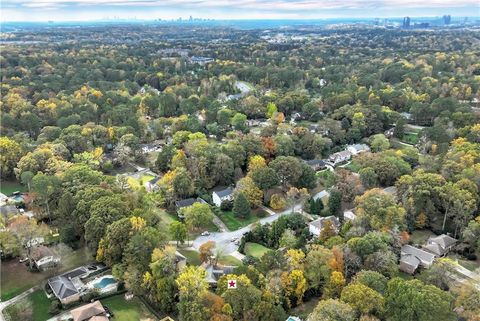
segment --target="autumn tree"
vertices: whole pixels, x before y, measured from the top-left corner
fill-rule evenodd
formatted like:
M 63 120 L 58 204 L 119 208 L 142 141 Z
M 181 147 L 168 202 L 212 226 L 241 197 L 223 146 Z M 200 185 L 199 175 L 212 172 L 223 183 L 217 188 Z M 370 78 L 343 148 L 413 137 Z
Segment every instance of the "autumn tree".
M 175 281 L 179 294 L 179 299 L 178 308 L 181 319 L 185 321 L 197 321 L 206 320 L 206 316 L 202 304 L 202 299 L 208 292 L 208 284 L 205 278 L 206 274 L 205 270 L 202 267 L 188 266 L 179 274 Z

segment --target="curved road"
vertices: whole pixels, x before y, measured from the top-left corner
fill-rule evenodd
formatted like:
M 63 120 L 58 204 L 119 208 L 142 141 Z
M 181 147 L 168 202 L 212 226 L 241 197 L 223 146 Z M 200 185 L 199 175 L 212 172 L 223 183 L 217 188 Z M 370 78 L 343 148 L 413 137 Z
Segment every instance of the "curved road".
M 200 236 L 196 238 L 193 242 L 192 247 L 198 251 L 201 245 L 208 241 L 214 241 L 217 247 L 223 249 L 225 254 L 230 254 L 238 250 L 238 246 L 231 239 L 239 239 L 247 232 L 251 230 L 254 224 L 260 223 L 261 225 L 274 222 L 283 215 L 287 215 L 301 210 L 301 204 L 296 204 L 293 209 L 289 208 L 279 213 L 273 214 L 269 216 L 261 219 L 257 222 L 244 227 L 235 231 L 225 232 L 213 232 L 207 236 Z M 273 213 L 273 211 L 266 211 L 270 213 Z

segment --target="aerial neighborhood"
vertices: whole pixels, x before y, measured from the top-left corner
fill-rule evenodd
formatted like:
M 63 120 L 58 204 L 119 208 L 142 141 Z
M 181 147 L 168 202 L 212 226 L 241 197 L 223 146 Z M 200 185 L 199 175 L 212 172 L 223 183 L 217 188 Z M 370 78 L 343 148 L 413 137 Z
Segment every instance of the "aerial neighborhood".
M 365 23 L 339 23 L 285 27 L 249 21 L 250 27 L 199 20 L 127 24 L 122 22 L 81 27 L 51 23 L 44 26 L 8 26 L 1 36 L 0 237 L 1 278 L 0 287 L 0 321 L 172 321 L 479 321 L 480 308 L 480 35 L 478 27 L 452 24 L 447 16 L 434 19 L 435 29 L 413 29 L 407 19 L 383 24 L 374 19 Z

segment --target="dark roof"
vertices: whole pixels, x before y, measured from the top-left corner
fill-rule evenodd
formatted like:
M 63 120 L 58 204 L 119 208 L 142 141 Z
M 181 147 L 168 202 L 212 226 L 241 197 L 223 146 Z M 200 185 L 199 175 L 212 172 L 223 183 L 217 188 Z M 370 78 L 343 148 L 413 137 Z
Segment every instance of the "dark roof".
M 312 159 L 314 160 L 306 160 L 305 163 L 310 166 L 318 165 L 322 166 L 325 166 L 325 162 L 322 160 L 316 159 Z
M 48 283 L 52 289 L 58 299 L 64 299 L 74 295 L 78 294 L 78 290 L 70 279 L 64 276 L 57 276 L 48 280 Z
M 221 198 L 231 195 L 233 193 L 233 189 L 230 187 L 227 188 L 223 190 L 218 191 L 214 191 L 214 193 L 215 193 Z
M 61 276 L 63 276 L 70 279 L 81 276 L 87 273 L 88 272 L 86 268 L 85 267 L 81 267 L 66 273 Z
M 15 215 L 19 213 L 19 212 L 18 208 L 13 205 L 5 205 L 0 207 L 0 212 L 4 217 L 8 217 L 10 215 Z
M 194 198 L 190 198 L 181 200 L 175 202 L 175 206 L 178 208 L 181 208 L 193 205 L 196 201 Z

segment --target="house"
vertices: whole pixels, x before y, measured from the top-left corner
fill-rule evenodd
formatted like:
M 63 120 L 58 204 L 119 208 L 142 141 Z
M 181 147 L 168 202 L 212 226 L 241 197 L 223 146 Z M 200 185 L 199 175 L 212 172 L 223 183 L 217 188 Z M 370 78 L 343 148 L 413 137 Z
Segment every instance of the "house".
M 294 316 L 289 316 L 286 321 L 300 321 L 302 320 L 298 317 Z
M 248 127 L 253 127 L 260 126 L 260 125 L 262 121 L 257 119 L 248 119 L 247 122 L 246 121 Z
M 351 145 L 348 145 L 346 149 L 347 150 L 353 155 L 356 155 L 363 152 L 368 152 L 370 151 L 370 147 L 368 145 L 364 144 L 355 144 Z
M 0 214 L 2 218 L 6 221 L 10 218 L 19 214 L 20 214 L 20 212 L 17 207 L 16 207 L 13 205 L 2 205 L 4 206 L 0 206 Z
M 407 112 L 403 112 L 399 114 L 402 116 L 407 120 L 411 120 L 412 118 L 412 114 Z
M 445 255 L 454 247 L 457 242 L 457 240 L 445 234 L 440 235 L 435 237 L 431 237 L 427 240 L 427 244 L 422 247 L 425 250 L 429 252 L 434 254 L 437 257 L 441 257 Z
M 197 56 L 193 56 L 189 58 L 190 63 L 194 64 L 198 64 L 202 66 L 203 66 L 209 63 L 214 62 L 214 60 L 213 58 Z
M 230 187 L 228 187 L 222 190 L 212 192 L 212 200 L 214 204 L 218 207 L 220 207 L 223 202 L 228 201 L 232 201 L 234 197 L 233 194 L 233 189 Z
M 309 223 L 309 232 L 313 235 L 318 237 L 320 234 L 326 221 L 331 221 L 334 229 L 337 233 L 340 226 L 340 222 L 338 218 L 334 216 L 329 216 L 327 217 L 321 217 Z
M 73 318 L 73 321 L 109 321 L 109 315 L 99 300 L 94 302 L 89 304 L 87 304 L 72 310 L 70 312 Z
M 208 283 L 212 286 L 216 286 L 218 280 L 221 276 L 234 273 L 235 268 L 237 268 L 237 266 L 227 266 L 215 265 L 215 266 L 209 263 L 203 263 L 202 266 L 205 269 L 206 273 L 206 277 L 205 277 Z
M 72 281 L 72 280 L 64 276 L 57 276 L 48 280 L 48 285 L 52 290 L 55 296 L 59 299 L 62 304 L 66 304 L 78 301 L 80 298 L 80 293 L 79 291 Z
M 410 245 L 405 245 L 401 247 L 400 270 L 410 274 L 414 274 L 419 267 L 428 268 L 432 265 L 435 257 L 434 255 L 421 249 L 414 247 Z
M 34 266 L 40 271 L 44 271 L 54 267 L 60 262 L 60 258 L 51 250 L 45 246 L 41 245 L 33 248 L 31 250 L 30 256 L 33 261 Z
M 0 194 L 0 204 L 1 206 L 5 205 L 8 199 L 8 198 L 5 194 L 1 193 Z
M 148 144 L 142 144 L 140 145 L 142 153 L 145 154 L 151 153 L 154 152 L 162 150 L 160 144 L 156 143 L 150 143 Z
M 316 133 L 318 131 L 319 127 L 319 125 L 317 124 L 310 124 L 308 127 L 309 131 L 312 133 Z
M 158 189 L 159 185 L 158 187 L 157 183 L 160 179 L 160 177 L 155 177 L 150 180 L 144 183 L 145 188 L 148 192 L 152 192 Z
M 181 271 L 186 265 L 187 261 L 186 257 L 179 252 L 177 250 L 175 253 L 175 257 L 176 267 L 177 271 Z
M 352 221 L 356 219 L 357 216 L 354 214 L 353 209 L 349 210 L 346 210 L 343 212 L 344 220 Z
M 339 152 L 333 154 L 329 156 L 329 161 L 335 165 L 345 162 L 349 160 L 350 160 L 352 155 L 350 151 L 346 150 Z
M 187 198 L 189 199 L 185 199 L 177 201 L 175 203 L 176 212 L 179 217 L 183 217 L 180 212 L 182 208 L 184 208 L 192 205 L 195 203 L 201 203 L 205 204 L 206 203 L 203 199 L 199 198 Z
M 58 276 L 49 279 L 47 283 L 53 292 L 54 295 L 59 299 L 62 304 L 66 304 L 80 300 L 80 294 L 81 290 L 84 285 L 79 279 L 86 276 L 89 274 L 89 270 L 85 267 L 81 267 L 76 269 Z
M 314 170 L 317 171 L 324 169 L 326 166 L 325 167 L 325 162 L 322 160 L 316 159 L 312 159 L 314 160 L 307 160 L 304 162 Z

